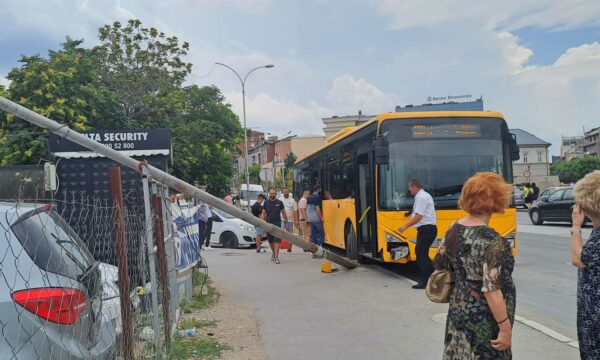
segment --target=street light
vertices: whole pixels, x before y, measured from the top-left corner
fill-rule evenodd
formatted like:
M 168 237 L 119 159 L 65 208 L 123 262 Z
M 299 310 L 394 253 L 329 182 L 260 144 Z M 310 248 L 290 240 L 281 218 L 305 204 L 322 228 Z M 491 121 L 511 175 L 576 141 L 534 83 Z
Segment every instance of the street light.
M 243 103 L 243 116 L 244 138 L 244 149 L 245 167 L 246 189 L 246 198 L 249 197 L 249 180 L 248 157 L 248 144 L 247 135 L 246 120 L 245 97 L 245 84 L 250 74 L 259 69 L 264 68 L 272 68 L 275 66 L 273 64 L 269 64 L 261 66 L 256 67 L 252 69 L 245 75 L 243 79 L 236 70 L 231 67 L 227 65 L 222 63 L 216 62 L 215 65 L 224 66 L 230 70 L 237 76 L 240 81 L 242 87 Z M 247 211 L 250 212 L 250 199 L 248 198 L 247 201 Z

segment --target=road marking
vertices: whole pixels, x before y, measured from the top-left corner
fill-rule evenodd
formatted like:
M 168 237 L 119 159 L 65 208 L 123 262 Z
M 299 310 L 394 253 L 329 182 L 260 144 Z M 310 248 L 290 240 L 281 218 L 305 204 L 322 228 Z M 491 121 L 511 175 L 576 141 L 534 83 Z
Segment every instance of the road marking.
M 525 325 L 546 335 L 560 342 L 568 345 L 575 348 L 579 348 L 578 342 L 549 328 L 535 321 L 531 320 L 519 315 L 515 315 L 515 320 Z
M 576 341 L 549 328 L 535 321 L 531 320 L 519 315 L 515 315 L 515 320 L 558 341 L 567 345 L 578 349 L 579 347 L 578 341 Z M 390 270 L 379 267 L 376 267 L 376 269 L 381 270 L 395 277 L 399 278 L 412 285 L 418 284 L 417 282 L 410 279 L 394 272 Z M 437 323 L 445 323 L 447 313 L 441 314 L 432 316 L 432 320 Z

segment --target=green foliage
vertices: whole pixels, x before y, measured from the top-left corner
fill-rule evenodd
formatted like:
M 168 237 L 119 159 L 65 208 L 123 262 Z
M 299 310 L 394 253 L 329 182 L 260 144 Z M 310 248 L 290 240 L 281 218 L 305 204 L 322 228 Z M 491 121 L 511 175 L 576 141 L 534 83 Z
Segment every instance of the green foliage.
M 94 84 L 97 76 L 91 51 L 81 48 L 82 40 L 72 40 L 67 38 L 60 51 L 49 51 L 47 59 L 37 55 L 20 57 L 21 66 L 13 69 L 6 78 L 11 81 L 7 94 L 10 99 L 38 113 L 76 130 L 81 131 L 104 126 L 104 119 L 122 119 L 122 114 L 113 94 L 107 88 Z M 33 164 L 48 158 L 46 136 L 47 131 L 29 124 L 9 114 L 0 119 L 0 157 L 2 165 L 11 164 Z
M 287 169 L 292 169 L 294 165 L 297 160 L 297 156 L 292 152 L 290 152 L 287 156 L 284 162 L 286 170 Z
M 183 312 L 190 312 L 194 310 L 200 310 L 208 308 L 217 303 L 220 295 L 212 284 L 212 280 L 204 275 L 203 273 L 195 273 L 193 280 L 194 291 L 198 290 L 199 291 L 203 282 L 204 282 L 203 293 L 198 293 L 193 295 L 191 300 L 185 300 L 181 302 L 181 308 Z
M 7 77 L 11 82 L 9 89 L 0 88 L 0 93 L 30 109 L 78 131 L 94 129 L 149 128 L 165 127 L 172 130 L 173 158 L 172 174 L 190 183 L 207 184 L 211 193 L 221 196 L 229 189 L 234 170 L 232 154 L 239 152 L 236 146 L 243 134 L 239 120 L 216 87 L 183 86 L 186 77 L 191 71 L 192 64 L 182 61 L 190 47 L 186 42 L 180 43 L 176 37 L 170 37 L 154 28 L 144 28 L 139 20 L 129 20 L 126 25 L 116 22 L 99 29 L 100 45 L 92 49 L 82 48 L 83 40 L 72 40 L 68 38 L 58 51 L 49 51 L 47 59 L 38 55 L 21 57 L 21 66 L 12 70 Z M 35 164 L 48 157 L 46 131 L 0 111 L 0 164 Z
M 251 184 L 261 184 L 260 176 L 261 166 L 260 164 L 256 164 L 254 165 L 249 167 L 248 169 L 250 181 Z M 245 178 L 245 169 L 242 169 L 242 173 L 240 175 L 240 183 L 245 183 L 246 179 Z
M 232 349 L 227 345 L 219 343 L 216 339 L 202 339 L 195 337 L 176 337 L 174 341 L 169 355 L 169 359 L 176 360 L 199 359 L 217 359 L 221 357 L 223 351 Z
M 551 171 L 553 175 L 559 175 L 560 182 L 567 183 L 576 182 L 587 174 L 595 170 L 600 170 L 600 158 L 590 157 L 584 157 L 582 158 L 576 158 L 569 161 L 565 160 L 561 160 L 551 165 Z
M 177 327 L 178 329 L 203 328 L 209 328 L 214 327 L 218 324 L 216 320 L 199 320 L 195 318 L 190 318 L 188 319 L 184 319 L 180 320 L 178 325 Z

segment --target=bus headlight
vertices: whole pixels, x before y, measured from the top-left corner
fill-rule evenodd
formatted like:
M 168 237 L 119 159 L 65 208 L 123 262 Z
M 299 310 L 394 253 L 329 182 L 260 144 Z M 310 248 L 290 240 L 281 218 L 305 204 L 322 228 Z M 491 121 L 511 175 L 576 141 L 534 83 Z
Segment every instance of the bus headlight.
M 516 232 L 514 231 L 508 234 L 504 237 L 508 242 L 511 248 L 513 248 L 515 245 Z
M 409 251 L 408 244 L 404 242 L 392 234 L 386 233 L 385 238 L 387 242 L 387 248 L 393 260 L 398 260 L 406 257 L 409 255 Z

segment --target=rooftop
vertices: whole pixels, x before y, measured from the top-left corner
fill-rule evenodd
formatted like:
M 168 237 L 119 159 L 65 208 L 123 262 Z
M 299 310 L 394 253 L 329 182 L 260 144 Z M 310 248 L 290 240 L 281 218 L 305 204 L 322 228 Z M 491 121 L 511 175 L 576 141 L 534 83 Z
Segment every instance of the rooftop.
M 518 145 L 532 145 L 545 146 L 549 146 L 552 144 L 547 142 L 524 130 L 520 129 L 509 129 L 510 132 L 516 135 Z

